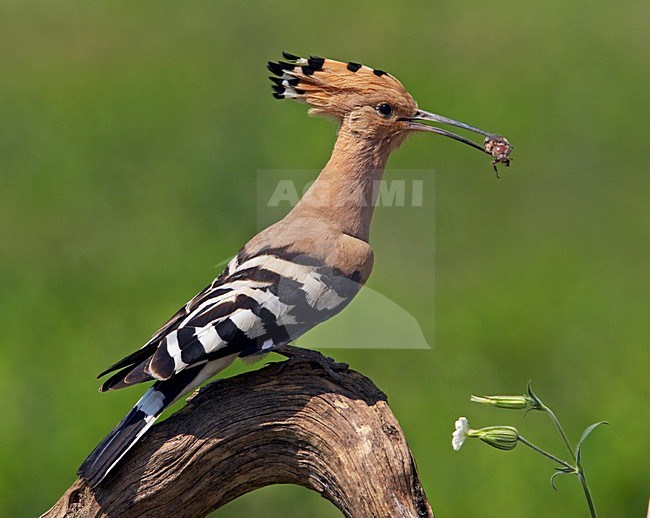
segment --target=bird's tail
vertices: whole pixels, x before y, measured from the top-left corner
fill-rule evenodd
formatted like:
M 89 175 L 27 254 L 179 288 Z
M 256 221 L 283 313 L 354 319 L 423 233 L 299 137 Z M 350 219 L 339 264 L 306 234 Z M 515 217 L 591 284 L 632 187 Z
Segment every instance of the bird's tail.
M 206 379 L 203 372 L 205 365 L 201 365 L 190 369 L 186 369 L 169 380 L 156 382 L 143 396 L 118 425 L 101 442 L 91 453 L 82 464 L 77 472 L 79 476 L 85 479 L 91 487 L 96 487 L 151 426 L 164 410 L 183 395 L 196 387 Z

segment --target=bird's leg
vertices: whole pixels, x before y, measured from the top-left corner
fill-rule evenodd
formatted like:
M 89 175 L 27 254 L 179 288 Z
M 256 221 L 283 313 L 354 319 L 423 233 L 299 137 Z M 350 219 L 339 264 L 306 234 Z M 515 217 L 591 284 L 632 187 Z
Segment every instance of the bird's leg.
M 345 370 L 350 366 L 346 363 L 335 362 L 333 358 L 325 356 L 317 351 L 306 349 L 285 344 L 276 348 L 275 352 L 295 361 L 306 361 L 318 364 L 333 379 L 338 382 L 341 378 L 337 371 L 341 371 Z

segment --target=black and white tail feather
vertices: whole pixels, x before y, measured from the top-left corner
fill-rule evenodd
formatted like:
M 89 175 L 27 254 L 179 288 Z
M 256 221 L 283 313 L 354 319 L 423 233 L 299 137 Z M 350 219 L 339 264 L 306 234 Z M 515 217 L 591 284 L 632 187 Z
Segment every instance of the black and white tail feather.
M 96 487 L 145 433 L 166 408 L 232 363 L 237 357 L 255 359 L 298 337 L 308 330 L 342 310 L 360 288 L 357 276 L 345 276 L 312 257 L 291 253 L 284 249 L 268 249 L 247 257 L 243 250 L 229 264 L 226 269 L 214 282 L 185 305 L 139 350 L 115 364 L 100 376 L 116 371 L 101 387 L 101 391 L 114 390 L 155 379 L 154 384 L 115 428 L 92 452 L 77 471 L 92 487 Z
M 234 354 L 219 361 L 211 362 L 209 366 L 205 364 L 190 368 L 168 381 L 158 381 L 151 387 L 117 426 L 111 432 L 91 453 L 78 470 L 78 474 L 84 477 L 92 487 L 96 487 L 130 449 L 146 432 L 165 409 L 185 394 L 193 390 L 214 374 L 226 367 L 236 358 Z

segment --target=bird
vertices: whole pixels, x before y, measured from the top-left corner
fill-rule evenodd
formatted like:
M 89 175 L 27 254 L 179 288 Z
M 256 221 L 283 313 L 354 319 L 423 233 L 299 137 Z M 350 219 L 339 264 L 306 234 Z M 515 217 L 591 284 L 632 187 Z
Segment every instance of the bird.
M 452 138 L 493 156 L 496 163 L 507 163 L 511 147 L 505 138 L 457 121 L 422 110 L 398 79 L 381 69 L 314 56 L 305 58 L 283 51 L 283 60 L 267 63 L 275 99 L 291 99 L 308 105 L 310 114 L 334 119 L 338 128 L 336 141 L 331 157 L 309 189 L 286 216 L 254 236 L 229 262 L 222 273 L 174 314 L 141 348 L 112 365 L 97 377 L 112 374 L 100 387 L 101 393 L 152 381 L 152 385 L 119 424 L 101 441 L 80 466 L 77 474 L 93 488 L 98 486 L 168 407 L 226 368 L 237 358 L 254 361 L 271 352 L 315 361 L 334 377 L 346 364 L 339 364 L 315 351 L 301 349 L 292 345 L 296 338 L 343 310 L 367 281 L 373 268 L 374 254 L 368 240 L 376 193 L 375 184 L 381 178 L 389 156 L 410 134 L 431 132 Z M 485 136 L 483 147 L 467 138 L 429 124 L 433 122 L 455 126 Z

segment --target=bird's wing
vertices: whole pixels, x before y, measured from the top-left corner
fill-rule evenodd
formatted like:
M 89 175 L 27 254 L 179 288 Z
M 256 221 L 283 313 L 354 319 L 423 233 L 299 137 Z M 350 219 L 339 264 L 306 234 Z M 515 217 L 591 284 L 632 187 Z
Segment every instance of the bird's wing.
M 167 380 L 184 370 L 234 354 L 238 356 L 249 356 L 268 352 L 278 345 L 289 342 L 342 309 L 359 289 L 356 279 L 349 279 L 311 261 L 284 257 L 267 251 L 252 257 L 233 259 L 224 273 L 183 307 L 153 337 L 144 347 L 116 363 L 109 371 L 121 369 L 104 383 L 101 390 L 114 390 L 152 379 Z

